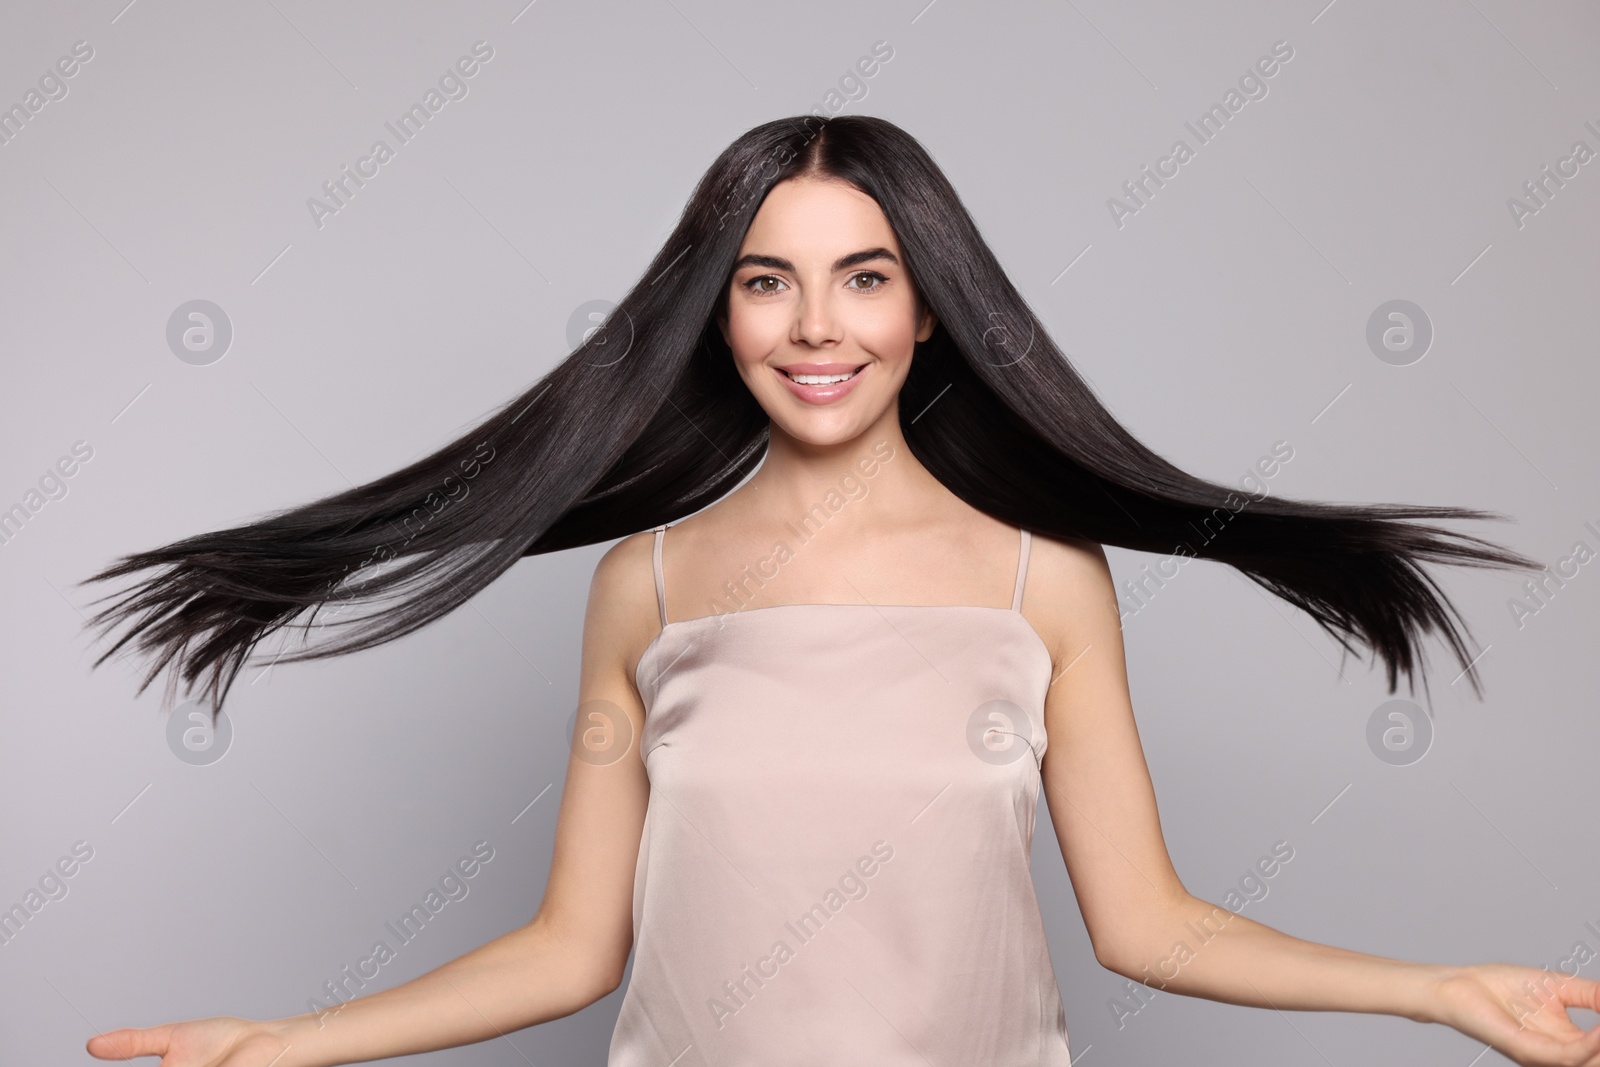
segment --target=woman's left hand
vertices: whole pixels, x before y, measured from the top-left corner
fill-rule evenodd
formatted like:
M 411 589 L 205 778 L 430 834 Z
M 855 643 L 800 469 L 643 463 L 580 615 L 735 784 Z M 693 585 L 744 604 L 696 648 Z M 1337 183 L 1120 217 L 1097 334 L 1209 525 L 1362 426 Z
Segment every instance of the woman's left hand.
M 1566 1011 L 1570 1006 L 1600 1012 L 1600 982 L 1520 965 L 1493 963 L 1460 967 L 1437 982 L 1431 1018 L 1486 1043 L 1522 1067 L 1600 1067 L 1600 1025 L 1587 1031 L 1574 1024 Z

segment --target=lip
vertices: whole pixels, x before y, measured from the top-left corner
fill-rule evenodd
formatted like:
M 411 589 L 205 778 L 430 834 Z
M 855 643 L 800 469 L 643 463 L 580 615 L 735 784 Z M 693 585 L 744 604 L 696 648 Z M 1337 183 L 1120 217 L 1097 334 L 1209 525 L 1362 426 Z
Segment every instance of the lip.
M 835 402 L 850 393 L 870 368 L 870 363 L 798 363 L 779 368 L 774 366 L 774 372 L 791 393 L 804 402 L 821 405 Z M 829 375 L 849 372 L 859 367 L 859 372 L 845 381 L 827 385 L 807 385 L 796 382 L 785 372 L 805 374 L 824 374 Z

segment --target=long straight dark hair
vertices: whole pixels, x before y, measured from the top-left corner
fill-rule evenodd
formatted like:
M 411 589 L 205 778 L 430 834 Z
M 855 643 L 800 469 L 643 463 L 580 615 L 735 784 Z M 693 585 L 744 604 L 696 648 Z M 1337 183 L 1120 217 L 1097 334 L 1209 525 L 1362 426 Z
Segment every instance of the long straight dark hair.
M 1359 641 L 1385 662 L 1391 694 L 1404 671 L 1414 693 L 1422 633 L 1439 632 L 1482 697 L 1455 608 L 1420 564 L 1537 568 L 1538 564 L 1482 539 L 1406 519 L 1503 519 L 1496 513 L 1454 507 L 1303 502 L 1267 495 L 1257 500 L 1183 472 L 1139 442 L 1097 400 L 1008 279 L 945 176 L 917 140 L 881 118 L 800 116 L 767 122 L 740 136 L 711 164 L 651 266 L 594 333 L 529 389 L 441 450 L 386 477 L 250 523 L 125 556 L 86 581 L 98 582 L 154 569 L 89 620 L 103 631 L 130 624 L 95 666 L 129 643 L 155 660 L 138 692 L 170 665 L 167 707 L 179 677 L 191 688 L 202 679 L 214 715 L 257 642 L 291 624 L 310 634 L 320 611 L 338 603 L 319 629 L 332 636 L 278 657 L 288 663 L 358 651 L 409 633 L 457 608 L 523 556 L 605 542 L 696 512 L 736 486 L 764 457 L 769 419 L 739 377 L 714 318 L 724 311 L 730 272 L 751 219 L 773 184 L 807 174 L 846 181 L 878 202 L 902 247 L 909 275 L 939 324 L 916 351 L 900 396 L 901 428 L 914 456 L 958 497 L 994 518 L 1041 533 L 1148 551 L 1223 560 L 1309 615 L 1347 650 Z

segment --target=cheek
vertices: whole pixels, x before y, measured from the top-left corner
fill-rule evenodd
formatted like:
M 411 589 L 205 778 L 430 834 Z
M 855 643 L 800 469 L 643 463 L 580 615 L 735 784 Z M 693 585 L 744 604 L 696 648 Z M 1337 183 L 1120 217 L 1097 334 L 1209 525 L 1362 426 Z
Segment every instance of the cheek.
M 784 328 L 779 316 L 746 307 L 730 309 L 727 339 L 736 361 L 742 364 L 756 364 L 762 362 L 767 356 L 783 339 Z
M 866 349 L 883 360 L 909 359 L 915 346 L 915 324 L 908 315 L 897 310 L 884 309 L 881 313 L 876 308 L 872 314 L 863 316 L 854 326 L 853 332 L 859 343 Z

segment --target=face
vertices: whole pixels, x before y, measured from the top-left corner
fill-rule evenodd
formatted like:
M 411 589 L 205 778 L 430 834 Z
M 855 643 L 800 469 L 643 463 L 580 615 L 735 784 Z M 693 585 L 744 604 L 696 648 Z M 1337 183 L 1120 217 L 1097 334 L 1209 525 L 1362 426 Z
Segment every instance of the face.
M 919 300 L 891 227 L 875 200 L 843 182 L 802 178 L 780 181 L 768 194 L 744 237 L 730 282 L 726 317 L 718 321 L 742 379 L 778 429 L 800 442 L 825 446 L 851 440 L 896 411 L 896 397 L 910 367 L 915 342 L 928 339 L 936 325 L 932 313 L 919 308 Z

